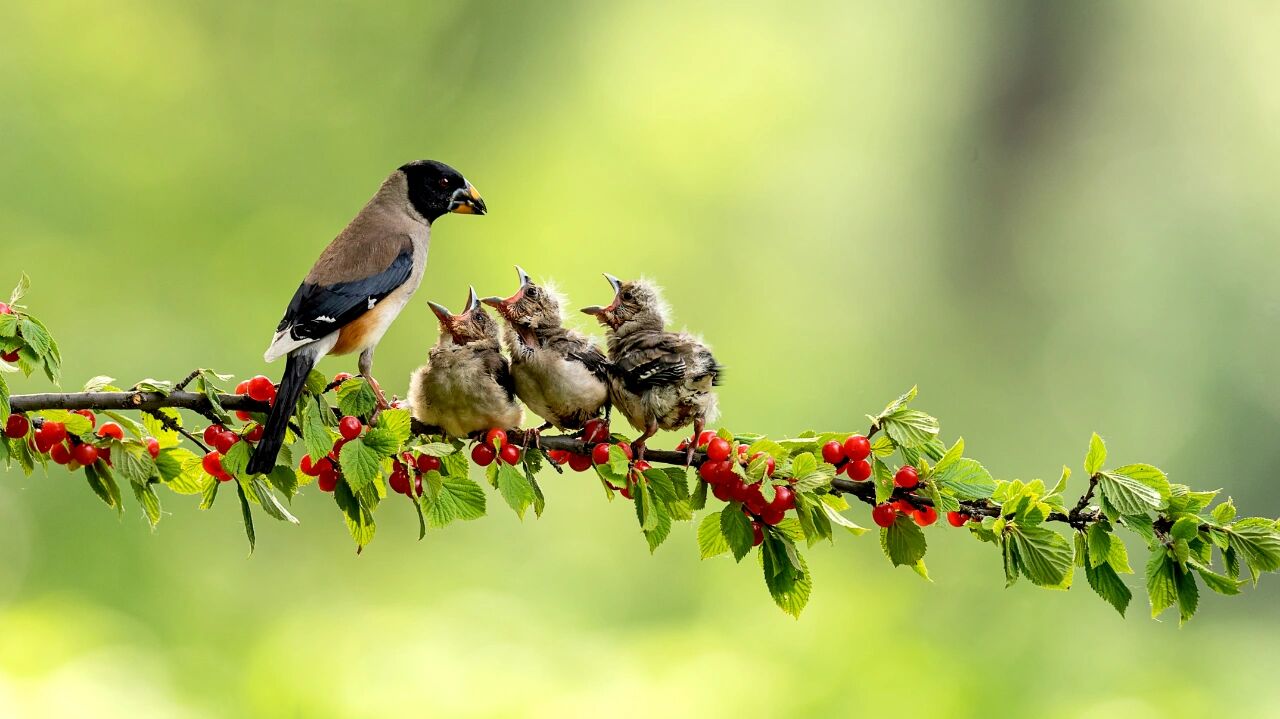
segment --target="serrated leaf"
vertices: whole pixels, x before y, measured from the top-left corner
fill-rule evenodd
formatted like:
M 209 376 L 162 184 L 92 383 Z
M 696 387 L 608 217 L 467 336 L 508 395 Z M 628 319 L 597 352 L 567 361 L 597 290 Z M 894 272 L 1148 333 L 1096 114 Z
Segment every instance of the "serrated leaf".
M 110 507 L 116 508 L 118 512 L 123 513 L 120 491 L 110 469 L 103 460 L 99 460 L 96 464 L 84 467 L 86 478 L 91 489 Z
M 185 448 L 175 447 L 161 450 L 155 461 L 157 471 L 166 487 L 176 493 L 186 495 L 203 493 L 207 487 L 208 482 L 217 482 L 214 478 L 203 472 L 200 457 Z
M 967 500 L 986 499 L 992 497 L 996 484 L 991 475 L 978 461 L 967 458 L 959 458 L 950 463 L 947 467 L 940 469 L 935 468 L 932 481 L 960 499 Z
M 750 520 L 743 514 L 741 504 L 737 502 L 731 502 L 720 513 L 720 524 L 722 533 L 736 560 L 740 561 L 752 549 L 754 538 L 754 532 Z
M 1165 610 L 1177 603 L 1178 599 L 1178 589 L 1174 572 L 1176 564 L 1172 557 L 1162 549 L 1152 553 L 1146 568 L 1146 580 L 1152 618 L 1156 617 Z
M 239 482 L 235 482 L 241 510 L 242 521 L 247 538 L 250 545 L 250 554 L 254 551 L 256 543 L 256 534 L 250 504 L 247 496 L 243 487 Z
M 793 545 L 774 532 L 767 532 L 760 554 L 761 564 L 766 584 L 774 601 L 783 611 L 797 619 L 807 603 L 812 590 L 812 580 L 803 557 L 798 554 Z
M 1199 592 L 1194 573 L 1175 565 L 1174 571 L 1179 610 L 1180 625 L 1189 620 L 1194 614 L 1198 606 Z
M 498 470 L 496 478 L 499 491 L 508 505 L 514 510 L 519 518 L 523 519 L 525 512 L 535 500 L 535 495 L 532 487 L 526 477 L 510 465 L 502 464 Z
M 375 428 L 369 430 L 359 439 L 381 458 L 396 456 L 400 451 L 403 442 L 390 429 Z
M 355 377 L 342 383 L 336 390 L 339 410 L 345 415 L 360 417 L 365 417 L 372 413 L 377 406 L 376 396 L 370 385 L 363 378 Z
M 758 453 L 762 453 L 773 457 L 778 465 L 789 456 L 789 451 L 779 443 L 768 439 L 762 439 L 752 443 L 747 450 L 747 456 L 749 457 Z
M 1084 468 L 1087 475 L 1091 477 L 1099 472 L 1105 464 L 1107 453 L 1105 444 L 1101 437 L 1095 431 L 1092 435 L 1084 463 Z
M 288 511 L 273 493 L 270 486 L 259 476 L 255 476 L 246 482 L 251 489 L 253 494 L 269 516 L 275 519 L 289 522 L 293 524 L 299 524 L 299 520 Z
M 922 560 L 927 550 L 927 542 L 921 529 L 912 519 L 900 515 L 895 520 L 893 524 L 886 528 L 881 528 L 881 547 L 885 554 L 895 566 L 905 565 L 910 566 Z
M 308 454 L 313 462 L 317 462 L 329 455 L 334 446 L 334 438 L 327 426 L 321 411 L 320 404 L 316 398 L 312 397 L 305 400 L 305 408 L 301 416 L 303 439 Z
M 396 440 L 397 444 L 402 445 L 409 441 L 412 434 L 412 418 L 409 410 L 397 409 L 386 409 L 379 413 L 376 422 L 376 427 L 390 433 Z
M 1104 499 L 1122 515 L 1138 515 L 1154 509 L 1162 508 L 1167 501 L 1167 490 L 1163 500 L 1159 490 L 1135 478 L 1116 472 L 1100 472 L 1098 476 L 1098 489 Z
M 334 492 L 335 501 L 342 512 L 349 532 L 357 546 L 360 551 L 372 541 L 376 533 L 376 524 L 372 512 L 359 501 L 345 482 L 339 482 Z
M 893 475 L 886 464 L 882 462 L 879 458 L 875 458 L 872 465 L 873 469 L 872 478 L 876 491 L 876 504 L 886 502 L 892 495 L 894 490 Z
M 1132 592 L 1110 565 L 1105 563 L 1094 566 L 1092 560 L 1086 563 L 1085 568 L 1086 578 L 1091 588 L 1101 597 L 1115 608 L 1123 617 L 1132 598 Z
M 1027 526 L 1010 524 L 1009 537 L 1016 547 L 1018 565 L 1022 573 L 1031 581 L 1039 586 L 1048 587 L 1057 587 L 1064 582 L 1068 573 L 1072 571 L 1074 556 L 1073 547 L 1063 536 L 1042 526 Z
M 1229 546 L 1245 561 L 1255 582 L 1262 572 L 1275 571 L 1280 568 L 1280 537 L 1271 521 L 1259 518 L 1249 518 L 1238 521 L 1226 529 Z
M 434 487 L 438 477 L 438 485 L 433 493 L 424 494 L 420 501 L 427 520 L 431 527 L 441 528 L 456 520 L 470 521 L 484 516 L 487 508 L 487 500 L 484 491 L 480 485 L 467 477 L 440 477 L 436 472 L 428 472 L 427 480 Z
M 1199 533 L 1200 521 L 1197 517 L 1187 516 L 1183 516 L 1176 521 L 1170 529 L 1170 534 L 1174 539 L 1190 540 L 1196 537 Z
M 1243 582 L 1214 572 L 1209 568 L 1197 562 L 1191 561 L 1188 565 L 1199 573 L 1206 586 L 1215 592 L 1226 595 L 1235 595 L 1240 593 Z
M 1229 498 L 1215 507 L 1211 512 L 1211 518 L 1216 522 L 1220 524 L 1226 524 L 1231 522 L 1236 516 L 1236 509 L 1231 498 Z
M 935 438 L 939 430 L 938 421 L 933 417 L 921 411 L 912 409 L 900 409 L 882 418 L 880 424 L 888 435 L 898 446 L 910 448 L 923 447 Z
M 855 536 L 860 536 L 869 530 L 853 522 L 824 502 L 820 502 L 816 505 L 820 507 L 823 513 L 831 523 L 845 528 Z
M 340 464 L 343 475 L 353 492 L 358 492 L 381 476 L 382 455 L 364 443 L 363 438 L 357 438 L 344 444 L 339 455 Z

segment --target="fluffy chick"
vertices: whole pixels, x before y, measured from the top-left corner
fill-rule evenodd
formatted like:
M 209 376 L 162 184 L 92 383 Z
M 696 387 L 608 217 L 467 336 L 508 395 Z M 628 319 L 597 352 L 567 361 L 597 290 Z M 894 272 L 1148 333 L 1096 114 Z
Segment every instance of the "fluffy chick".
M 609 361 L 587 336 L 563 326 L 560 298 L 550 289 L 533 283 L 525 271 L 516 266 L 521 286 L 508 298 L 490 297 L 481 301 L 495 308 L 506 321 L 504 340 L 510 356 L 516 394 L 532 412 L 545 420 L 543 428 L 552 427 L 562 430 L 580 430 L 587 420 L 599 416 L 607 404 L 609 395 Z
M 485 312 L 472 287 L 465 311 L 455 315 L 437 303 L 428 303 L 439 320 L 441 331 L 437 344 L 429 351 L 428 363 L 413 373 L 410 384 L 409 399 L 414 417 L 425 424 L 442 428 L 449 436 L 464 437 L 489 428 L 509 428 L 519 426 L 523 419 L 523 411 L 515 396 L 515 388 L 508 361 L 500 352 L 500 329 L 496 321 Z
M 612 403 L 641 434 L 634 443 L 637 456 L 643 457 L 644 443 L 659 430 L 677 430 L 693 424 L 695 438 L 709 420 L 713 422 L 718 413 L 717 400 L 713 387 L 719 384 L 721 368 L 706 345 L 692 335 L 666 331 L 667 309 L 657 287 L 643 280 L 624 282 L 605 274 L 615 292 L 613 301 L 609 306 L 584 308 L 583 312 L 593 315 L 606 327 L 609 356 L 612 365 L 610 393 Z

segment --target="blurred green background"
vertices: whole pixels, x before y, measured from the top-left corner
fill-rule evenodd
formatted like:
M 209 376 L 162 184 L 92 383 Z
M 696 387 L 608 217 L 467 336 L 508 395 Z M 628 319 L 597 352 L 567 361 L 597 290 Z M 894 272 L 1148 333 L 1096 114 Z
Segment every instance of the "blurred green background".
M 1104 434 L 1116 460 L 1155 462 L 1177 481 L 1228 489 L 1245 512 L 1280 515 L 1275 429 L 1280 421 L 1277 181 L 1280 177 L 1278 8 L 1264 3 L 605 3 L 17 2 L 0 3 L 0 279 L 7 289 L 25 269 L 35 282 L 28 301 L 63 343 L 68 388 L 92 376 L 180 378 L 197 365 L 256 375 L 271 331 L 309 263 L 396 165 L 424 156 L 454 163 L 482 190 L 493 214 L 438 222 L 424 288 L 380 347 L 379 377 L 399 394 L 436 335 L 426 298 L 458 305 L 470 283 L 486 294 L 511 292 L 517 261 L 538 277 L 554 276 L 579 307 L 608 299 L 601 273 L 653 276 L 665 285 L 679 322 L 704 334 L 729 369 L 721 406 L 732 429 L 775 433 L 863 427 L 865 415 L 917 382 L 923 407 L 1001 478 L 1056 477 L 1062 463 L 1079 466 L 1091 430 Z M 416 540 L 416 517 L 395 502 L 382 507 L 378 539 L 358 558 L 330 498 L 310 489 L 294 501 L 301 528 L 259 520 L 259 549 L 249 560 L 234 500 L 199 513 L 192 498 L 164 496 L 166 516 L 155 534 L 132 505 L 122 522 L 75 478 L 0 474 L 0 717 L 453 716 L 841 716 L 906 712 L 945 716 L 1131 717 L 1267 716 L 1280 712 L 1268 638 L 1280 625 L 1273 585 L 1228 601 L 1211 593 L 1189 627 L 1147 620 L 1141 586 L 1127 621 L 1087 590 L 1004 589 L 997 554 L 946 526 L 929 529 L 932 585 L 886 563 L 873 534 L 811 551 L 815 596 L 798 622 L 773 607 L 754 562 L 699 561 L 691 527 L 682 525 L 652 558 L 626 505 L 606 502 L 585 475 L 546 476 L 547 514 L 521 523 L 491 497 L 492 516 Z M 15 392 L 44 390 L 36 378 L 16 381 Z M 352 359 L 325 362 L 327 373 L 353 369 Z

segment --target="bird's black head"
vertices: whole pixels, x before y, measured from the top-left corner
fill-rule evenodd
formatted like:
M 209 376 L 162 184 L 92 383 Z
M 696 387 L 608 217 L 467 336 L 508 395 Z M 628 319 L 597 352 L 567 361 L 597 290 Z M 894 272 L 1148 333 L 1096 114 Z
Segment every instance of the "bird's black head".
M 420 160 L 403 165 L 399 169 L 406 177 L 409 202 L 429 223 L 447 213 L 473 214 L 482 215 L 487 213 L 487 207 L 477 191 L 457 170 L 443 163 L 429 160 Z

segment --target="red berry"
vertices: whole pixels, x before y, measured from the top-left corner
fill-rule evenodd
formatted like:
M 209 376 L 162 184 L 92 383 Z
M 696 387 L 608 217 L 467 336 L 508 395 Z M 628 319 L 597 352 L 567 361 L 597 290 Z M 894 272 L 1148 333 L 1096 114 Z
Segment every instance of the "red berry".
M 905 499 L 899 499 L 892 502 L 891 503 L 898 511 L 905 515 L 911 516 L 917 511 L 916 507 L 909 501 Z
M 614 445 L 621 449 L 627 460 L 629 461 L 633 459 L 633 450 L 630 444 L 624 442 L 620 442 Z
M 224 455 L 228 453 L 234 445 L 240 441 L 240 437 L 232 431 L 223 431 L 216 436 L 213 443 L 213 447 L 219 452 Z
M 969 521 L 970 517 L 966 513 L 955 511 L 949 511 L 947 514 L 947 519 L 949 524 L 954 527 L 962 527 Z
M 784 512 L 795 507 L 795 500 L 793 491 L 789 487 L 783 486 L 779 486 L 775 488 L 776 493 L 774 499 L 769 505 L 769 509 L 776 509 Z
M 609 436 L 609 424 L 602 419 L 598 418 L 594 418 L 587 421 L 584 426 L 582 434 L 582 441 L 589 444 L 593 444 L 606 441 Z
M 709 441 L 706 452 L 709 459 L 718 461 L 728 459 L 731 453 L 731 446 L 729 442 L 719 437 L 715 437 Z
M 716 499 L 726 502 L 734 501 L 734 495 L 733 486 L 729 483 L 720 483 L 712 485 L 712 492 Z
M 548 450 L 547 455 L 551 461 L 559 465 L 562 465 L 568 462 L 571 453 L 566 450 Z
M 676 451 L 683 451 L 687 449 L 689 445 L 689 440 L 686 439 L 679 442 L 676 447 Z
M 260 402 L 267 402 L 273 400 L 276 394 L 276 389 L 273 382 L 269 378 L 259 375 L 248 380 L 246 390 L 247 393 L 250 398 Z
M 112 466 L 111 451 L 109 447 L 99 447 L 99 458 L 103 461 L 109 466 Z
M 763 456 L 767 459 L 765 463 L 766 469 L 766 476 L 772 477 L 776 468 L 776 463 L 773 457 L 765 455 L 761 452 L 757 452 L 750 457 L 748 464 L 752 463 L 759 457 Z
M 770 507 L 765 509 L 761 515 L 761 520 L 766 524 L 770 526 L 775 526 L 782 522 L 785 516 L 785 511 Z
M 869 479 L 872 474 L 872 466 L 865 460 L 850 461 L 845 467 L 846 474 L 852 479 L 856 481 L 861 481 Z
M 643 460 L 639 460 L 634 463 L 632 468 L 636 473 L 641 474 L 651 469 L 651 465 L 647 461 Z
M 486 435 L 483 443 L 495 451 L 507 443 L 507 435 L 505 431 L 501 429 L 494 428 L 489 430 Z
M 399 494 L 408 495 L 410 490 L 410 479 L 407 471 L 403 465 L 397 462 L 389 478 L 389 485 L 392 490 Z
M 606 444 L 596 444 L 592 449 L 591 456 L 592 462 L 596 465 L 604 465 L 609 463 L 610 459 L 610 445 Z
M 81 443 L 77 445 L 72 449 L 71 454 L 72 458 L 78 463 L 84 466 L 92 465 L 96 463 L 99 457 L 98 449 L 93 445 Z
M 7 419 L 4 432 L 5 436 L 9 438 L 18 439 L 25 437 L 29 431 L 30 427 L 30 422 L 25 415 L 19 414 L 11 414 Z
M 727 462 L 709 460 L 703 462 L 698 469 L 699 476 L 705 481 L 712 484 L 717 484 L 724 469 L 728 466 Z
M 479 466 L 486 467 L 492 463 L 496 457 L 496 453 L 488 444 L 477 444 L 472 450 L 471 455 L 472 461 Z
M 717 436 L 717 433 L 713 430 L 704 430 L 698 435 L 697 442 L 697 448 L 702 449 L 706 448 L 709 444 L 711 440 Z
M 922 506 L 914 513 L 914 518 L 917 524 L 921 526 L 928 526 L 936 522 L 938 517 L 937 510 L 931 506 Z
M 67 432 L 64 424 L 56 422 L 45 421 L 41 426 L 37 433 L 38 435 L 42 435 L 47 439 L 50 446 L 67 439 Z
M 633 497 L 629 484 L 619 488 L 618 490 L 621 495 L 626 499 L 631 500 Z
M 239 383 L 235 388 L 234 393 L 238 395 L 246 395 L 248 390 L 249 380 L 246 380 Z
M 913 466 L 907 465 L 899 469 L 894 478 L 894 486 L 905 489 L 911 489 L 917 486 L 919 482 L 918 472 Z
M 250 442 L 259 442 L 263 438 L 265 430 L 264 426 L 260 424 L 253 424 L 243 437 Z
M 821 449 L 823 460 L 830 464 L 838 464 L 845 459 L 844 451 L 840 442 L 833 440 L 823 445 Z
M 329 455 L 330 458 L 335 462 L 339 461 L 342 448 L 343 448 L 348 441 L 344 439 L 338 439 L 334 444 L 334 446 Z
M 592 466 L 592 460 L 590 456 L 579 454 L 571 454 L 568 459 L 568 463 L 571 469 L 578 472 L 584 471 Z
M 4 353 L 0 353 L 0 360 L 10 363 L 16 363 L 20 357 L 20 351 L 16 349 Z
M 421 455 L 417 457 L 415 464 L 418 471 L 423 473 L 431 471 L 438 471 L 441 467 L 441 462 L 439 458 L 428 455 Z
M 347 440 L 353 440 L 360 436 L 363 429 L 363 424 L 359 418 L 352 416 L 345 416 L 340 419 L 338 427 L 341 436 Z
M 853 435 L 846 440 L 843 445 L 843 451 L 846 457 L 852 461 L 864 460 L 871 454 L 871 448 L 869 440 L 865 436 L 859 435 Z
M 211 446 L 215 444 L 219 435 L 227 430 L 222 425 L 214 424 L 206 428 L 203 433 L 203 440 L 205 444 Z
M 339 473 L 330 464 L 323 469 L 317 479 L 317 486 L 321 491 L 329 493 L 333 492 L 336 488 L 340 477 Z M 325 463 L 329 460 L 323 460 Z
M 896 519 L 897 513 L 895 507 L 890 502 L 874 506 L 872 513 L 872 519 L 874 523 L 881 527 L 888 527 L 892 525 Z
M 329 461 L 326 459 L 322 459 L 321 462 L 314 462 L 309 455 L 304 455 L 300 463 L 300 471 L 305 475 L 313 477 L 317 477 L 321 472 L 321 464 Z
M 745 492 L 740 494 L 746 506 L 751 513 L 756 515 L 760 515 L 764 512 L 768 505 L 764 500 L 759 483 L 753 483 L 748 486 Z
M 71 413 L 82 416 L 89 420 L 91 428 L 96 426 L 96 416 L 92 410 L 76 410 Z
M 223 482 L 229 481 L 233 478 L 224 470 L 221 460 L 223 455 L 215 451 L 205 455 L 202 461 L 202 465 L 205 472 L 210 475 Z
M 517 445 L 511 444 L 504 444 L 499 452 L 499 456 L 502 461 L 509 465 L 516 465 L 521 461 L 522 453 L 521 449 Z
M 753 535 L 753 546 L 759 546 L 764 541 L 764 534 L 760 523 L 756 521 L 752 521 Z
M 52 460 L 59 465 L 65 465 L 69 463 L 73 457 L 72 453 L 65 444 L 60 442 L 52 446 L 48 452 Z
M 122 427 L 118 424 L 114 422 L 106 422 L 97 431 L 97 436 L 104 438 L 112 438 L 118 440 L 124 440 L 124 432 Z
M 152 437 L 147 437 L 144 441 L 148 451 L 153 460 L 159 457 L 161 449 L 158 440 Z
M 340 384 L 344 382 L 353 378 L 353 375 L 345 372 L 340 372 L 334 376 L 333 381 L 334 384 Z
M 12 314 L 12 310 L 10 306 L 4 302 L 0 302 L 0 315 L 5 315 Z

